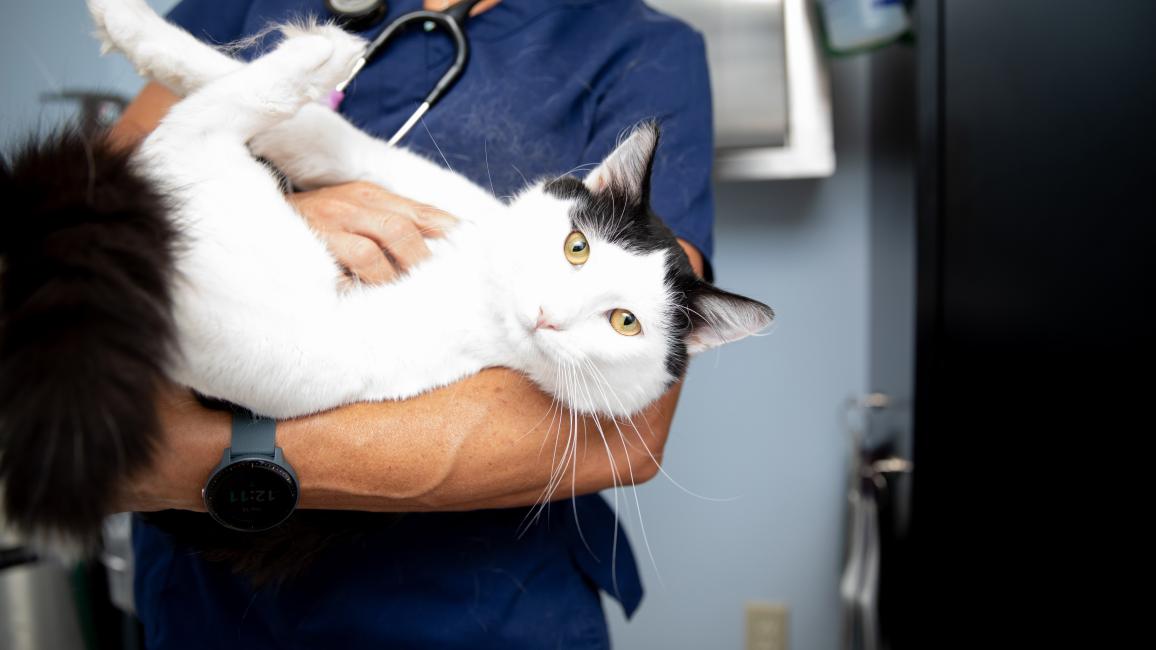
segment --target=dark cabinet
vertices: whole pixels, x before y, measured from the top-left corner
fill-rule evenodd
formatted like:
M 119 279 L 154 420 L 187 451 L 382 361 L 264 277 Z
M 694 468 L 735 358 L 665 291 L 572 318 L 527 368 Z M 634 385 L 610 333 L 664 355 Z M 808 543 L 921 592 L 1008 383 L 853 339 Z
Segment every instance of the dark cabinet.
M 1154 330 L 1149 304 L 1156 296 L 1156 8 L 1151 0 L 919 0 L 916 5 L 918 31 L 909 69 L 873 67 L 874 121 L 888 125 L 873 145 L 873 230 L 878 239 L 909 215 L 913 228 L 914 358 L 899 353 L 885 314 L 873 318 L 873 379 L 910 400 L 912 419 L 898 428 L 914 440 L 910 525 L 898 543 L 903 555 L 884 568 L 884 626 L 892 648 L 1043 647 L 1042 639 L 1074 629 L 1054 619 L 1064 613 L 1047 605 L 1107 568 L 1086 566 L 1092 543 L 1118 537 L 1120 524 L 1107 514 L 1147 474 L 1123 469 L 1139 459 L 1150 433 Z M 895 240 L 883 238 L 872 249 L 883 254 L 873 268 L 878 277 L 893 278 Z M 892 312 L 894 287 L 875 279 L 873 306 Z M 901 380 L 907 368 L 915 369 L 908 395 Z M 910 120 L 894 119 L 892 112 L 911 109 Z M 1116 549 L 1094 561 L 1111 563 Z M 898 170 L 913 160 L 910 178 Z

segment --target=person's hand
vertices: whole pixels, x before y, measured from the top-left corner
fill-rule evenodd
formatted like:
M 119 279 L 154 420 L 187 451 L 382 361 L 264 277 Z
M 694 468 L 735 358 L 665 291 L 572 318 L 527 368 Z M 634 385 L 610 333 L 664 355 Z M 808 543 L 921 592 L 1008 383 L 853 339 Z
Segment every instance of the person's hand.
M 458 221 L 446 212 L 392 193 L 373 183 L 358 181 L 314 190 L 292 194 L 287 198 L 325 242 L 330 251 L 352 276 L 365 283 L 387 283 L 431 254 L 423 238 L 441 236 Z

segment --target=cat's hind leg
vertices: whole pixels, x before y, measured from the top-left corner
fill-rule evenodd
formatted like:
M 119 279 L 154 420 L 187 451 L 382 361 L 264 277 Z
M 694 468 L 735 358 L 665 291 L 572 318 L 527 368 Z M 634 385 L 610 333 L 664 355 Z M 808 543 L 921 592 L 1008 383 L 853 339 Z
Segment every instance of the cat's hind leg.
M 181 96 L 190 94 L 213 82 L 241 69 L 245 64 L 202 42 L 154 12 L 144 0 L 86 0 L 104 50 L 122 52 L 141 75 L 161 83 Z M 299 187 L 307 189 L 361 179 L 365 175 L 357 165 L 359 151 L 366 145 L 364 135 L 338 115 L 320 106 L 311 106 L 294 116 L 288 124 L 281 124 L 264 133 L 252 143 L 258 154 L 270 160 Z M 311 28 L 282 28 L 291 33 L 312 30 L 333 29 L 315 26 Z
M 192 133 L 198 136 L 227 135 L 246 142 L 256 134 L 294 116 L 303 105 L 325 96 L 347 77 L 357 59 L 363 54 L 365 42 L 333 26 L 314 26 L 299 30 L 287 30 L 287 38 L 272 52 L 209 84 L 174 106 L 153 135 L 158 138 L 168 138 L 171 132 Z
M 242 67 L 243 63 L 200 41 L 186 31 L 168 22 L 154 11 L 144 0 L 87 0 L 89 11 L 93 19 L 97 37 L 102 43 L 102 54 L 118 50 L 130 61 L 141 76 L 161 83 L 180 96 L 184 96 Z
M 309 189 L 359 180 L 368 180 L 395 190 L 441 184 L 451 173 L 420 157 L 403 151 L 390 152 L 391 147 L 365 134 L 325 107 L 319 105 L 306 107 L 284 122 L 277 121 L 268 129 L 256 133 L 250 144 L 257 154 L 269 160 L 299 188 Z M 144 0 L 86 0 L 105 51 L 119 50 L 132 62 L 140 74 L 159 82 L 181 95 L 192 93 L 242 68 L 244 64 L 207 45 L 155 13 Z M 175 112 L 187 114 L 202 110 L 199 106 L 185 107 L 178 106 Z M 429 178 L 431 183 L 401 182 Z M 312 27 L 314 31 L 336 28 Z

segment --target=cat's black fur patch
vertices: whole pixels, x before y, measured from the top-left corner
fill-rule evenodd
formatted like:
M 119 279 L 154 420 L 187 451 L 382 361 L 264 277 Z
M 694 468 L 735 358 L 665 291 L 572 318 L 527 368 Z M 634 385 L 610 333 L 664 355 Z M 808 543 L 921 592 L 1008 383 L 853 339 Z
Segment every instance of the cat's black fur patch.
M 0 201 L 5 211 L 0 220 L 0 479 L 5 517 L 20 529 L 55 535 L 90 545 L 98 538 L 102 518 L 114 510 L 121 482 L 148 464 L 160 424 L 152 399 L 174 339 L 170 290 L 178 234 L 167 215 L 166 200 L 130 162 L 132 151 L 113 147 L 103 134 L 66 129 L 47 138 L 29 141 L 5 162 L 0 179 Z
M 646 123 L 637 128 L 654 130 L 653 145 L 645 159 L 645 164 L 634 172 L 643 176 L 631 183 L 609 182 L 601 191 L 593 192 L 579 179 L 569 176 L 558 178 L 546 184 L 545 191 L 558 198 L 576 201 L 572 216 L 572 227 L 578 230 L 596 232 L 603 238 L 628 250 L 645 254 L 666 250 L 666 283 L 677 302 L 669 307 L 668 321 L 673 325 L 667 335 L 666 369 L 673 379 L 671 383 L 682 377 L 689 361 L 686 338 L 695 323 L 692 319 L 692 301 L 697 292 L 709 290 L 710 286 L 699 278 L 674 233 L 650 207 L 650 182 L 655 152 L 659 139 L 658 126 L 654 123 Z

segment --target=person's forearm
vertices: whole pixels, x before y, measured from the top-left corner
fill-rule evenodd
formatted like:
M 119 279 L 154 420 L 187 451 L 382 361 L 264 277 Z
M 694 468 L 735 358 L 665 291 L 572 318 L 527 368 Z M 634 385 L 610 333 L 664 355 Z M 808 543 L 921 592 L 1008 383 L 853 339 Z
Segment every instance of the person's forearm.
M 302 508 L 408 511 L 462 510 L 529 505 L 539 502 L 554 475 L 554 499 L 589 493 L 620 484 L 642 483 L 656 474 L 677 398 L 678 387 L 645 412 L 633 418 L 634 424 L 578 417 L 572 429 L 569 418 L 551 418 L 552 400 L 520 375 L 506 369 L 493 369 L 407 401 L 357 404 L 278 424 L 278 442 L 300 477 Z M 171 390 L 160 400 L 165 435 L 153 468 L 133 481 L 125 498 L 126 510 L 201 509 L 200 488 L 228 445 L 228 414 L 205 410 L 184 391 Z
M 554 476 L 556 498 L 599 491 L 617 484 L 641 483 L 656 474 L 677 398 L 677 390 L 634 420 L 636 426 L 607 419 L 552 417 L 551 399 L 517 373 L 505 369 L 486 371 L 452 386 L 403 402 L 360 405 L 285 424 L 285 444 L 300 448 L 303 456 L 322 436 L 328 450 L 318 459 L 316 476 L 308 469 L 300 471 L 304 507 L 393 511 L 458 510 L 520 506 L 539 502 Z M 347 460 L 334 449 L 344 447 L 350 452 Z
M 137 97 L 128 105 L 118 121 L 109 131 L 109 139 L 118 146 L 128 148 L 136 145 L 152 131 L 167 112 L 180 98 L 159 83 L 151 82 L 145 86 Z

